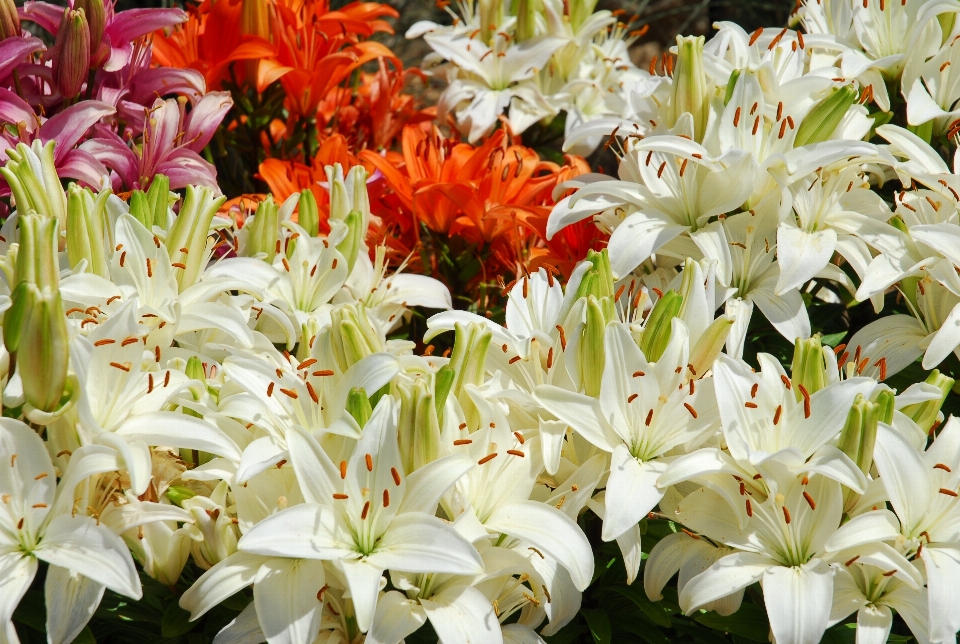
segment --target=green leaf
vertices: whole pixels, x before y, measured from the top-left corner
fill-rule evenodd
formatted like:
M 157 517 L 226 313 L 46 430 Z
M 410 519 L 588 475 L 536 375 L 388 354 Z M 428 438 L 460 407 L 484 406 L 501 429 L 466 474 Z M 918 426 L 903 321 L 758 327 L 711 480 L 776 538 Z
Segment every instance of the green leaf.
M 562 628 L 555 635 L 543 637 L 547 644 L 570 644 L 577 640 L 578 636 L 583 632 L 584 628 L 579 622 L 572 622 Z
M 665 628 L 671 628 L 671 623 L 670 617 L 663 606 L 651 601 L 641 589 L 631 586 L 610 586 L 609 590 L 618 594 L 632 601 L 644 614 L 649 619 L 656 624 Z
M 42 633 L 46 633 L 45 617 L 46 613 L 43 592 L 32 590 L 26 593 L 17 606 L 13 614 L 13 620 L 25 625 Z
M 737 612 L 729 616 L 722 616 L 714 612 L 707 612 L 696 617 L 695 621 L 716 630 L 736 634 L 754 641 L 763 642 L 768 642 L 769 624 L 765 612 L 761 607 L 751 603 L 743 603 Z
M 822 345 L 826 346 L 835 347 L 840 343 L 847 334 L 848 333 L 844 331 L 842 332 L 824 335 L 821 337 L 821 341 Z
M 181 608 L 177 602 L 173 602 L 168 606 L 163 615 L 161 623 L 161 634 L 167 638 L 174 638 L 185 634 L 192 630 L 198 622 L 189 622 L 190 613 Z
M 650 644 L 671 644 L 672 640 L 665 635 L 660 629 L 647 623 L 643 622 L 639 623 L 630 621 L 620 624 L 618 621 L 618 626 L 629 632 L 637 635 Z
M 605 610 L 601 609 L 583 609 L 582 613 L 586 621 L 595 644 L 611 644 L 611 626 L 609 616 Z

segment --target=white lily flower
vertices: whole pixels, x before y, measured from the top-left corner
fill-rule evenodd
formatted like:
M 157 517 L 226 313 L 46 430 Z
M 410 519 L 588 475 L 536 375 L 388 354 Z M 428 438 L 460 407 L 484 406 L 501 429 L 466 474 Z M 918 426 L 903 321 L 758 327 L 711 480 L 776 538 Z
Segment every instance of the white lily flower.
M 134 564 L 124 543 L 114 532 L 91 517 L 73 514 L 74 488 L 88 476 L 102 472 L 100 452 L 83 447 L 73 455 L 71 463 L 58 486 L 55 470 L 43 442 L 32 428 L 19 421 L 3 417 L 0 421 L 0 586 L 0 641 L 16 644 L 18 640 L 11 621 L 13 613 L 37 572 L 38 559 L 50 564 L 45 585 L 48 639 L 53 644 L 67 644 L 77 636 L 91 617 L 106 588 L 136 600 L 142 593 Z
M 417 573 L 444 572 L 459 574 L 479 574 L 484 569 L 478 553 L 455 530 L 432 515 L 441 494 L 471 466 L 466 459 L 450 457 L 429 463 L 405 480 L 396 437 L 396 404 L 390 396 L 383 397 L 366 425 L 351 457 L 336 467 L 311 434 L 297 427 L 286 437 L 294 446 L 289 453 L 307 502 L 282 511 L 258 523 L 239 540 L 240 552 L 263 556 L 339 561 L 353 598 L 359 630 L 366 632 L 373 622 L 381 576 L 385 569 Z
M 857 642 L 863 644 L 886 642 L 893 624 L 892 608 L 903 618 L 919 642 L 926 644 L 930 641 L 928 633 L 927 588 L 915 588 L 890 575 L 885 575 L 886 571 L 874 565 L 854 563 L 835 567 L 833 608 L 830 623 L 842 621 L 853 612 L 857 612 Z
M 892 520 L 898 531 L 897 546 L 903 553 L 915 555 L 924 565 L 927 589 L 927 623 L 929 642 L 952 641 L 960 625 L 960 616 L 954 608 L 957 582 L 960 577 L 960 549 L 956 546 L 960 538 L 960 504 L 957 499 L 960 482 L 960 422 L 952 417 L 925 452 L 919 452 L 895 431 L 881 423 L 878 429 L 874 458 L 883 485 L 898 520 Z
M 670 342 L 660 360 L 651 366 L 626 328 L 618 321 L 608 325 L 604 336 L 605 362 L 599 400 L 551 386 L 538 387 L 535 394 L 542 406 L 570 426 L 598 448 L 613 455 L 606 489 L 606 505 L 602 536 L 607 541 L 615 539 L 634 526 L 657 505 L 664 494 L 656 483 L 669 461 L 661 458 L 676 446 L 702 438 L 715 424 L 716 413 L 712 379 L 698 380 L 687 372 L 687 333 L 682 321 L 674 320 Z

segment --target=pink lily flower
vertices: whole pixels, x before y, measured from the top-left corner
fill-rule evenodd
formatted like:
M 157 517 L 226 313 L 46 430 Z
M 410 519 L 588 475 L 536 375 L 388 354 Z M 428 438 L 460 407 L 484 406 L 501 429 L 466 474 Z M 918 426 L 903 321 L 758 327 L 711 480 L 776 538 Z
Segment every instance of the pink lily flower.
M 193 185 L 206 185 L 219 192 L 215 168 L 201 157 L 200 153 L 210 140 L 233 103 L 229 92 L 212 92 L 205 95 L 187 112 L 187 99 L 157 99 L 150 109 L 144 109 L 142 144 L 132 149 L 115 133 L 104 127 L 97 128 L 96 136 L 80 145 L 80 149 L 101 160 L 113 173 L 112 179 L 115 190 L 146 189 L 156 174 L 168 175 L 171 190 Z
M 90 128 L 115 112 L 114 107 L 99 101 L 82 101 L 67 108 L 49 119 L 38 116 L 32 107 L 13 92 L 0 87 L 0 123 L 13 125 L 18 133 L 15 137 L 7 128 L 0 129 L 0 140 L 3 144 L 0 153 L 0 162 L 7 163 L 6 150 L 21 142 L 30 145 L 35 139 L 45 143 L 51 140 L 57 141 L 54 152 L 55 164 L 60 177 L 74 179 L 93 188 L 99 188 L 107 172 L 103 164 L 89 152 L 76 148 L 77 143 L 87 134 Z M 10 194 L 8 187 L 4 181 L 0 186 L 0 195 Z
M 158 29 L 169 27 L 187 20 L 187 14 L 179 9 L 131 9 L 115 13 L 114 3 L 108 0 L 105 4 L 106 23 L 101 42 L 97 44 L 91 43 L 91 60 L 104 60 L 102 68 L 107 72 L 120 70 L 130 62 L 134 51 L 134 41 Z M 21 19 L 36 23 L 55 37 L 64 11 L 64 7 L 42 2 L 27 2 L 19 12 Z M 69 6 L 73 9 L 73 2 L 69 1 Z

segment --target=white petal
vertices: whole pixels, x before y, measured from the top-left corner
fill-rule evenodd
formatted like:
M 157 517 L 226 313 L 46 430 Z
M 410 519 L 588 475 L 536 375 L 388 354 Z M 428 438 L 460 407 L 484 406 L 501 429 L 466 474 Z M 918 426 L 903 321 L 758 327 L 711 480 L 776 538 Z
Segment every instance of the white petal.
M 895 540 L 900 533 L 899 521 L 890 511 L 883 509 L 871 511 L 855 517 L 840 527 L 827 541 L 823 548 L 827 552 L 836 552 L 876 541 Z
M 265 519 L 251 528 L 239 541 L 238 548 L 246 552 L 268 556 L 319 559 L 334 559 L 356 556 L 355 550 L 348 544 L 336 538 L 334 510 L 330 507 L 304 503 L 286 509 Z
M 613 271 L 617 276 L 624 277 L 666 243 L 690 228 L 674 223 L 671 218 L 661 214 L 657 217 L 645 212 L 633 214 L 620 223 L 611 235 L 609 242 L 610 264 Z
M 603 420 L 603 416 L 597 399 L 551 385 L 541 385 L 536 388 L 534 393 L 535 399 L 543 408 L 570 426 L 590 443 L 607 452 L 612 452 L 616 446 L 623 443 Z
M 926 467 L 920 454 L 906 440 L 884 423 L 879 423 L 874 454 L 874 458 L 880 477 L 891 503 L 901 522 L 904 533 L 909 533 L 925 513 L 933 498 L 932 479 L 932 469 Z
M 8 552 L 0 555 L 0 628 L 9 623 L 14 611 L 33 580 L 38 568 L 36 558 L 25 556 L 19 552 Z
M 905 315 L 889 315 L 871 322 L 858 331 L 847 344 L 847 350 L 854 357 L 857 346 L 861 347 L 861 359 L 869 358 L 868 366 L 862 371 L 863 375 L 875 377 L 879 376 L 879 369 L 875 364 L 883 357 L 886 361 L 886 376 L 890 377 L 910 365 L 924 353 L 921 344 L 928 334 L 914 317 Z
M 101 601 L 105 587 L 79 574 L 57 566 L 49 566 L 44 586 L 47 620 L 46 625 L 49 644 L 70 644 L 88 622 Z
M 298 644 L 311 641 L 315 638 L 320 626 L 322 605 L 316 596 L 325 583 L 323 563 L 319 561 L 274 558 L 264 562 L 257 574 L 254 585 L 254 602 L 260 626 L 269 644 Z
M 663 598 L 662 590 L 673 576 L 677 574 L 687 554 L 687 545 L 692 539 L 682 532 L 676 532 L 668 535 L 660 540 L 649 553 L 644 570 L 643 584 L 647 597 L 653 601 L 658 601 Z
M 450 455 L 432 462 L 416 470 L 406 478 L 406 489 L 398 510 L 399 513 L 414 512 L 421 512 L 431 514 L 435 513 L 440 498 L 448 489 L 474 466 L 474 461 L 463 455 Z
M 592 578 L 594 566 L 593 554 L 589 543 L 577 524 L 567 516 L 554 508 L 535 501 L 519 501 L 497 508 L 485 523 L 486 527 L 529 542 L 560 563 L 568 570 L 575 585 L 581 591 L 588 586 Z
M 339 562 L 352 597 L 358 627 L 363 633 L 370 629 L 374 616 L 383 573 L 383 569 L 370 563 L 364 559 L 344 560 Z
M 407 512 L 397 516 L 383 535 L 374 552 L 367 557 L 368 562 L 381 568 L 416 573 L 444 573 L 474 575 L 483 573 L 483 563 L 475 548 L 452 527 L 434 516 L 415 512 Z
M 253 584 L 260 567 L 265 562 L 265 557 L 241 552 L 236 552 L 219 562 L 208 570 L 189 587 L 180 598 L 179 605 L 191 613 L 191 620 L 195 620 L 237 592 Z
M 893 617 L 890 610 L 887 606 L 869 604 L 858 611 L 857 618 L 856 644 L 885 644 L 891 630 Z
M 204 451 L 239 461 L 242 451 L 230 438 L 214 425 L 197 418 L 183 414 L 162 411 L 133 416 L 124 423 L 117 433 L 132 440 L 140 439 L 149 445 L 166 445 Z
M 622 444 L 613 453 L 606 490 L 606 511 L 602 528 L 602 539 L 606 541 L 613 540 L 635 525 L 658 504 L 664 493 L 657 487 L 657 479 L 666 467 L 662 462 L 638 462 Z
M 722 557 L 706 570 L 689 581 L 680 593 L 679 604 L 686 614 L 691 614 L 700 607 L 732 594 L 760 580 L 768 569 L 777 565 L 773 560 L 763 555 L 751 553 L 740 552 Z
M 941 547 L 931 545 L 923 548 L 921 555 L 926 568 L 929 612 L 929 635 L 932 642 L 952 641 L 956 633 L 960 628 L 960 612 L 956 607 L 956 599 L 960 594 L 960 550 L 953 547 Z
M 499 623 L 494 612 L 491 602 L 477 589 L 465 586 L 459 586 L 446 589 L 428 600 L 421 600 L 421 604 L 426 612 L 429 619 L 442 644 L 502 644 L 503 639 Z
M 267 640 L 260 626 L 254 602 L 250 602 L 236 617 L 217 633 L 213 640 L 214 644 L 260 644 Z
M 789 642 L 797 644 L 819 644 L 827 625 L 831 612 L 833 592 L 833 572 L 827 564 L 818 560 L 813 560 L 803 566 L 795 567 L 773 566 L 764 573 L 762 582 L 766 607 L 772 633 L 777 642 Z
M 53 519 L 48 526 L 41 544 L 34 551 L 35 556 L 51 564 L 74 571 L 95 581 L 118 593 L 138 600 L 142 595 L 141 585 L 128 549 L 119 536 L 104 526 L 97 524 L 92 517 L 62 515 Z
M 832 258 L 837 242 L 837 235 L 833 228 L 810 232 L 789 225 L 781 225 L 777 231 L 777 258 L 780 265 L 780 274 L 775 290 L 776 295 L 781 295 L 790 290 L 798 288 L 814 277 Z
M 927 370 L 933 369 L 957 349 L 960 344 L 960 303 L 957 303 L 946 318 L 940 328 L 933 336 L 924 354 L 922 367 Z
M 366 637 L 365 644 L 397 644 L 424 624 L 426 620 L 426 614 L 417 601 L 408 599 L 405 595 L 396 591 L 389 591 L 379 598 L 373 624 Z

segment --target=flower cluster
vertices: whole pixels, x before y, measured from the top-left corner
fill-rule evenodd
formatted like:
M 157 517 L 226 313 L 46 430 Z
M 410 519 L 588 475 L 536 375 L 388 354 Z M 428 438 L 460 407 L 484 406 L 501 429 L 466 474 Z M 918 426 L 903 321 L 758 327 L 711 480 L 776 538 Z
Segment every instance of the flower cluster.
M 630 27 L 609 11 L 594 11 L 597 0 L 574 0 L 570 2 L 522 0 L 513 4 L 494 0 L 479 0 L 459 3 L 459 15 L 451 10 L 453 26 L 441 26 L 427 20 L 413 25 L 407 33 L 408 39 L 422 36 L 435 53 L 423 61 L 431 74 L 449 83 L 439 100 L 438 112 L 453 115 L 458 129 L 472 142 L 490 133 L 504 112 L 508 113 L 510 129 L 519 135 L 537 122 L 548 122 L 565 112 L 564 130 L 567 135 L 595 119 L 630 115 L 629 90 L 641 78 L 626 49 L 644 30 L 625 33 Z M 588 154 L 600 144 L 602 136 L 580 138 L 570 146 L 578 154 Z

